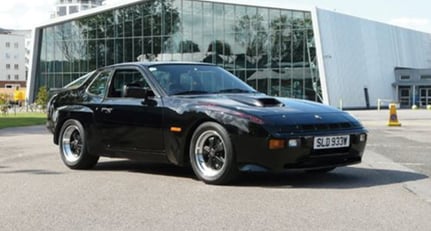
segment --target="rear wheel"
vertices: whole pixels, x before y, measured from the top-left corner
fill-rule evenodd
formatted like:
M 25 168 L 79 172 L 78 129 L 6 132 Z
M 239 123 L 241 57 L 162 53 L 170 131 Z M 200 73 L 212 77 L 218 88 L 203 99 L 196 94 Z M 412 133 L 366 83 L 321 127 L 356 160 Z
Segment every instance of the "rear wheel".
M 190 150 L 189 152 L 191 165 L 196 176 L 200 179 L 209 184 L 225 184 L 231 181 L 238 175 L 238 171 L 231 141 L 228 132 L 220 124 L 213 122 L 205 122 L 196 129 L 191 140 Z
M 91 169 L 97 162 L 100 156 L 90 155 L 87 151 L 87 146 L 85 134 L 85 130 L 81 123 L 77 120 L 71 119 L 65 122 L 62 127 L 60 132 L 59 143 L 61 157 L 65 165 L 72 169 Z

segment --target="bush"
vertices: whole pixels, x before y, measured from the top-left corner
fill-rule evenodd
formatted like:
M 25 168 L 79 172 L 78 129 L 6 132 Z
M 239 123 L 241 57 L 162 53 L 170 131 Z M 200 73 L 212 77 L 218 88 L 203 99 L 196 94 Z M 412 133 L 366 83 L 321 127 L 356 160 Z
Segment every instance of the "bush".
M 39 90 L 37 94 L 35 103 L 39 106 L 44 110 L 46 109 L 46 106 L 48 102 L 48 91 L 46 87 L 44 86 L 43 86 L 39 88 Z
M 7 94 L 0 94 L 0 111 L 3 115 L 7 113 L 8 109 L 8 104 L 7 106 L 8 101 L 8 97 Z
M 0 94 L 0 105 L 4 105 L 8 102 L 8 98 L 7 94 Z

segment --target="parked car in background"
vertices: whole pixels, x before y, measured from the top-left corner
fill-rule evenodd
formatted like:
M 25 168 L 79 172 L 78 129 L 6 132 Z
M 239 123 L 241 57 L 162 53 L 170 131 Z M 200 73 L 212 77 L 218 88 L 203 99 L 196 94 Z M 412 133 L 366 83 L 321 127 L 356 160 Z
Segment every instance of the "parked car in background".
M 100 156 L 118 157 L 175 164 L 181 166 L 191 166 L 198 179 L 211 184 L 225 184 L 236 178 L 239 172 L 255 168 L 271 171 L 282 171 L 290 169 L 325 172 L 340 166 L 360 163 L 366 145 L 367 131 L 358 120 L 347 113 L 322 104 L 309 101 L 269 96 L 258 92 L 235 76 L 216 65 L 200 63 L 156 62 L 154 63 L 124 63 L 101 68 L 87 74 L 61 89 L 57 89 L 48 104 L 48 116 L 47 127 L 53 133 L 54 143 L 59 145 L 61 157 L 65 165 L 73 169 L 90 169 L 96 164 Z

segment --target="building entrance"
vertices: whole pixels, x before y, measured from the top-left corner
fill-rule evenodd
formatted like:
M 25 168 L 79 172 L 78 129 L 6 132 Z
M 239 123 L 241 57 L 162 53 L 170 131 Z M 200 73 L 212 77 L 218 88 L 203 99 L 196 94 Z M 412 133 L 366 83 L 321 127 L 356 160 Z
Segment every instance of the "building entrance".
M 429 105 L 431 104 L 431 87 L 426 87 L 428 88 L 419 88 L 420 94 L 420 106 L 424 106 Z
M 412 104 L 412 91 L 410 86 L 406 87 L 407 86 L 400 86 L 399 89 L 399 99 L 400 107 L 410 107 Z

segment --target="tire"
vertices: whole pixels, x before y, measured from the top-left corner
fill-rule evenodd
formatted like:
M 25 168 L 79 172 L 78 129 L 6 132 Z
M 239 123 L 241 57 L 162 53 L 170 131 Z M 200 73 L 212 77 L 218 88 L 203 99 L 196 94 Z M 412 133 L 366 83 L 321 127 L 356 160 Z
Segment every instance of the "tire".
M 198 127 L 194 132 L 190 142 L 190 146 L 189 155 L 192 168 L 196 176 L 201 180 L 208 184 L 227 184 L 238 176 L 238 170 L 231 140 L 229 134 L 220 124 L 213 122 L 205 122 Z
M 86 133 L 84 128 L 81 123 L 77 120 L 69 119 L 63 125 L 60 131 L 59 142 L 60 153 L 63 163 L 67 166 L 72 169 L 89 169 L 95 166 L 100 156 L 90 155 L 87 150 L 87 146 Z

